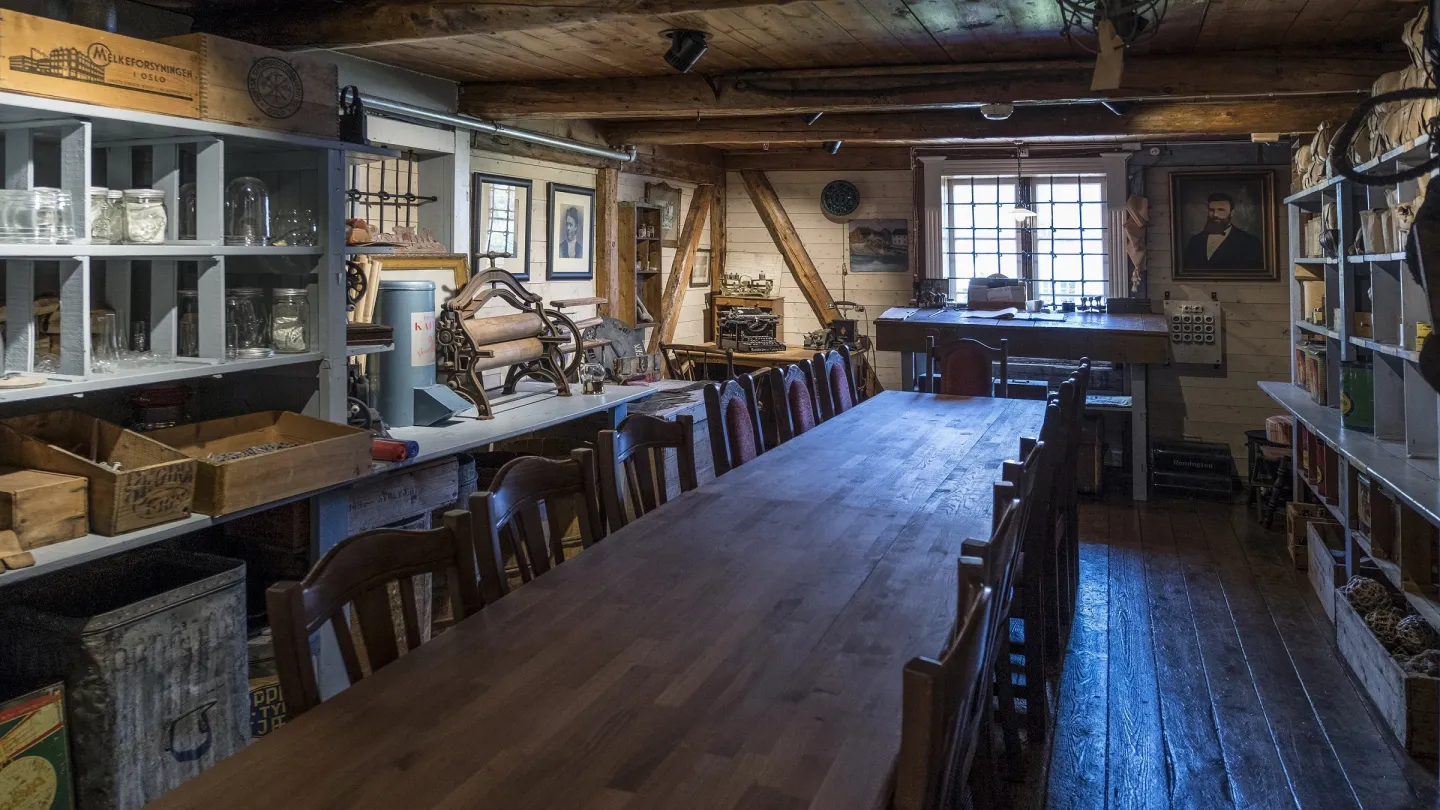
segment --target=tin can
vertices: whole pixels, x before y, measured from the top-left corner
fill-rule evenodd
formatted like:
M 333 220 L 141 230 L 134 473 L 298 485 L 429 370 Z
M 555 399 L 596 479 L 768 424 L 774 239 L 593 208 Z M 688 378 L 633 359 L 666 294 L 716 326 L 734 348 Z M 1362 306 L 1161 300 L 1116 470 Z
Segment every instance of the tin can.
M 1415 342 L 1415 350 L 1420 351 L 1423 347 L 1424 341 L 1432 333 L 1432 325 L 1428 323 L 1418 322 L 1415 326 L 1415 331 L 1416 335 Z
M 1374 387 L 1373 368 L 1371 364 L 1355 361 L 1343 361 L 1341 365 L 1341 408 L 1342 426 L 1346 429 L 1369 433 L 1374 432 Z

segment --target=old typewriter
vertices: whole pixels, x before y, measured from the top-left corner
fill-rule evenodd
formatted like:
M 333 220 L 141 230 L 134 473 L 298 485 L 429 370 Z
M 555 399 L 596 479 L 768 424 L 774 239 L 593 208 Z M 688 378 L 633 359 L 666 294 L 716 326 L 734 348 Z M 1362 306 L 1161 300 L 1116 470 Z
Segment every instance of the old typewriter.
M 727 310 L 721 315 L 720 330 L 717 343 L 720 348 L 743 352 L 759 353 L 784 351 L 787 347 L 777 339 L 776 334 L 780 317 L 757 308 L 745 307 L 734 307 Z

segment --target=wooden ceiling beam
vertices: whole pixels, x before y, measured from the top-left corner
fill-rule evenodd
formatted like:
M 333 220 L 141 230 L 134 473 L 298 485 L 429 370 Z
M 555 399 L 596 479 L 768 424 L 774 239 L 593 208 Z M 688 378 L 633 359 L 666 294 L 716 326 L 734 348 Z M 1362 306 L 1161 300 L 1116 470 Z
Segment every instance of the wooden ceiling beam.
M 460 111 L 486 118 L 599 118 L 606 119 L 856 112 L 972 106 L 994 102 L 1038 102 L 1118 100 L 1207 100 L 1368 91 L 1377 76 L 1404 64 L 1403 55 L 1372 52 L 1311 54 L 1235 53 L 1127 58 L 1122 89 L 1114 91 L 1090 91 L 1092 60 L 1060 60 L 979 64 L 771 71 L 707 77 L 696 74 L 588 80 L 479 83 L 461 85 Z
M 197 19 L 199 29 L 257 44 L 282 48 L 337 48 L 370 45 L 388 45 L 469 35 L 493 35 L 522 30 L 576 28 L 600 22 L 763 6 L 783 6 L 799 0 L 459 0 L 448 2 L 429 0 L 366 0 L 352 4 L 312 3 L 294 0 L 278 4 L 261 4 L 250 12 L 228 6 Z
M 1117 116 L 1098 104 L 1020 108 L 1006 121 L 988 121 L 975 110 L 941 110 L 905 114 L 885 113 L 827 115 L 811 127 L 795 116 L 755 118 L 720 118 L 697 121 L 674 120 L 613 122 L 606 127 L 611 144 L 706 145 L 729 149 L 744 149 L 766 144 L 778 147 L 815 145 L 837 140 L 852 146 L 944 145 L 986 140 L 1132 139 L 1216 135 L 1239 135 L 1260 132 L 1290 133 L 1314 130 L 1322 121 L 1342 121 L 1362 97 L 1356 94 L 1347 97 L 1327 96 L 1239 102 L 1141 104 L 1125 116 Z

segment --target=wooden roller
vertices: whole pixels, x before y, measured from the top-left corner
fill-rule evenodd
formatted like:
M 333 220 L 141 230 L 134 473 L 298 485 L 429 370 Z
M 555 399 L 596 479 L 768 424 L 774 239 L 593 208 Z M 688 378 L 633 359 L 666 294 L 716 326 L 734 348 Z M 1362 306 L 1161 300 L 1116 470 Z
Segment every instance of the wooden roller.
M 479 347 L 490 348 L 489 344 L 535 337 L 544 334 L 546 327 L 540 315 L 535 312 L 523 312 L 509 315 L 474 318 L 467 318 L 463 324 L 466 332 Z
M 539 338 L 523 338 L 516 340 L 482 345 L 482 349 L 493 352 L 493 357 L 475 357 L 473 368 L 477 371 L 484 371 L 498 369 L 539 359 L 545 355 L 545 346 Z

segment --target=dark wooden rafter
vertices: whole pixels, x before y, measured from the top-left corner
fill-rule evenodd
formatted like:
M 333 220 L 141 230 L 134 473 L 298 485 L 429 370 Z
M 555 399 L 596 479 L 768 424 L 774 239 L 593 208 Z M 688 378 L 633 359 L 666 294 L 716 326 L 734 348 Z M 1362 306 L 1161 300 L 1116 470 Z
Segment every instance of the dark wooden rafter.
M 747 170 L 740 172 L 748 194 L 764 224 L 820 323 L 826 326 L 839 312 L 834 300 L 820 276 L 803 243 L 766 174 L 762 171 Z
M 694 189 L 680 236 L 670 272 L 666 280 L 661 302 L 660 322 L 650 335 L 649 352 L 659 351 L 659 345 L 673 343 L 685 292 L 688 287 L 701 234 L 711 213 L 714 197 L 714 186 L 703 184 Z
M 1084 139 L 1109 138 L 1124 139 L 1312 131 L 1322 122 L 1344 120 L 1362 96 L 1356 95 L 1305 97 L 1260 101 L 1141 104 L 1123 117 L 1097 105 L 1018 108 L 1007 121 L 989 121 L 973 110 L 926 111 L 900 115 L 889 113 L 826 115 L 810 127 L 797 116 L 692 120 L 614 122 L 607 127 L 611 144 L 698 145 L 735 148 L 767 144 L 804 146 L 839 140 L 850 145 L 945 145 L 981 140 Z
M 394 44 L 470 35 L 493 35 L 526 30 L 574 28 L 600 22 L 761 6 L 783 6 L 797 0 L 465 0 L 461 2 L 435 2 L 431 0 L 369 0 L 355 4 L 320 5 L 295 0 L 278 6 L 267 4 L 247 13 L 231 6 L 199 17 L 200 29 L 270 47 L 309 48 Z
M 1067 60 L 755 72 L 713 77 L 694 74 L 651 77 L 462 84 L 459 108 L 468 114 L 503 119 L 534 118 L 660 118 L 701 115 L 722 116 L 940 108 L 996 102 L 1077 102 L 1116 99 L 1212 100 L 1368 91 L 1376 77 L 1403 64 L 1403 55 L 1368 52 L 1329 54 L 1228 53 L 1126 58 L 1123 88 L 1112 91 L 1090 91 L 1091 60 Z

